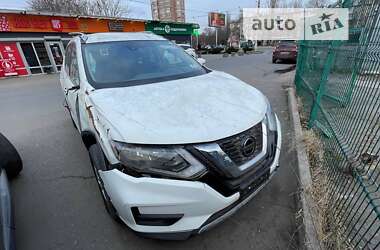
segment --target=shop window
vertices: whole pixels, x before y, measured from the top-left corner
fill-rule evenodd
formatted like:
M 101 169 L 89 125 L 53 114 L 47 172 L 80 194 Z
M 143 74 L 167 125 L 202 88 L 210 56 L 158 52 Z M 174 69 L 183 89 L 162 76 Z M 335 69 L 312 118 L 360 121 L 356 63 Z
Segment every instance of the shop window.
M 39 67 L 37 68 L 30 68 L 31 74 L 39 74 L 43 73 L 41 68 Z
M 26 42 L 24 43 L 20 43 L 21 48 L 23 52 L 25 58 L 28 64 L 30 70 L 32 74 L 47 73 L 49 73 L 54 72 L 53 67 L 51 63 L 44 43 L 42 42 Z
M 32 45 L 31 43 L 20 43 L 20 45 L 21 47 L 26 60 L 30 68 L 31 67 L 40 67 L 40 65 L 37 58 Z
M 63 57 L 60 44 L 59 42 L 50 42 L 48 45 L 52 56 L 56 67 L 59 72 L 60 72 L 63 61 Z
M 53 68 L 50 61 L 45 45 L 43 42 L 34 42 L 34 46 L 41 65 L 45 73 L 49 73 L 53 72 Z
M 67 46 L 68 46 L 69 40 L 62 40 L 62 43 L 65 50 L 66 50 Z

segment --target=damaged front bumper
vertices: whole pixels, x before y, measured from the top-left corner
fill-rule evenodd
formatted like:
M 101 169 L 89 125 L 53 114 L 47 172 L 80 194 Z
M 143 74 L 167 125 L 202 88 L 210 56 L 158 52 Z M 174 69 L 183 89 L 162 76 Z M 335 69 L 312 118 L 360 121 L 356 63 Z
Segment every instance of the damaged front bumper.
M 144 177 L 138 178 L 127 175 L 116 169 L 100 172 L 105 188 L 122 221 L 128 225 L 131 229 L 143 236 L 154 238 L 176 240 L 186 239 L 193 234 L 201 233 L 207 230 L 221 222 L 230 216 L 255 196 L 270 180 L 278 168 L 279 164 L 280 147 L 277 147 L 275 158 L 265 175 L 262 176 L 248 193 L 243 194 L 239 192 L 227 197 L 224 196 L 206 184 L 198 181 L 187 181 Z

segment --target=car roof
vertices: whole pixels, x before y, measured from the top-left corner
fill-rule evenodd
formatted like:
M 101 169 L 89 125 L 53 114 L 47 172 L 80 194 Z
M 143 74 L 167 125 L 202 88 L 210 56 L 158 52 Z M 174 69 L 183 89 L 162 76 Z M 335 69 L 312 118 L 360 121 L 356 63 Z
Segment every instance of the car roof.
M 150 40 L 154 41 L 161 40 L 167 40 L 161 36 L 156 35 L 150 32 L 108 32 L 106 33 L 97 33 L 85 35 L 85 43 L 97 43 L 102 42 L 123 41 L 144 40 Z

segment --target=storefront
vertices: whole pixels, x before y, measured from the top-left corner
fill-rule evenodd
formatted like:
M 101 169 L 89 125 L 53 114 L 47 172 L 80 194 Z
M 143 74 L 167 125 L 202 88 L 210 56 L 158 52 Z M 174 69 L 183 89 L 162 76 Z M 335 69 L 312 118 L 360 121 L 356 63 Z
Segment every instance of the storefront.
M 60 71 L 62 66 L 65 49 L 71 37 L 70 32 L 81 32 L 85 33 L 106 32 L 132 32 L 145 31 L 145 20 L 115 19 L 108 19 L 96 17 L 87 17 L 55 15 L 40 15 L 39 13 L 7 11 L 0 13 L 0 77 L 4 77 L 46 73 L 55 73 Z
M 26 11 L 0 10 L 0 77 L 19 76 L 24 75 L 50 73 L 56 73 L 60 71 L 62 66 L 65 49 L 71 37 L 70 32 L 94 33 L 99 32 L 130 32 L 151 31 L 178 43 L 187 43 L 191 44 L 191 39 L 194 29 L 200 28 L 198 24 L 173 23 L 145 20 L 141 20 L 122 18 L 111 18 L 67 15 L 51 14 Z
M 145 30 L 150 31 L 156 34 L 163 36 L 168 39 L 177 43 L 191 44 L 192 39 L 191 38 L 193 34 L 194 30 L 199 28 L 198 24 L 177 23 L 173 23 L 153 21 L 147 21 L 145 26 Z

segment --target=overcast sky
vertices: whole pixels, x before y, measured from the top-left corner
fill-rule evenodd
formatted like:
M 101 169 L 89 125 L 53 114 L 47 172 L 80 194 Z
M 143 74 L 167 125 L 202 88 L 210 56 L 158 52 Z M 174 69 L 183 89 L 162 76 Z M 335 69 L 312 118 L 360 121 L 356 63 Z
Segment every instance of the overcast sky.
M 232 16 L 237 16 L 239 12 L 239 7 L 254 7 L 256 4 L 256 0 L 185 0 L 186 16 L 186 22 L 193 22 L 198 23 L 203 27 L 201 28 L 207 27 L 207 12 L 212 11 L 222 11 L 224 12 L 229 11 Z M 129 17 L 145 19 L 151 19 L 150 0 L 121 0 L 128 3 L 130 10 Z M 27 8 L 27 0 L 0 0 L 0 8 L 23 9 Z

